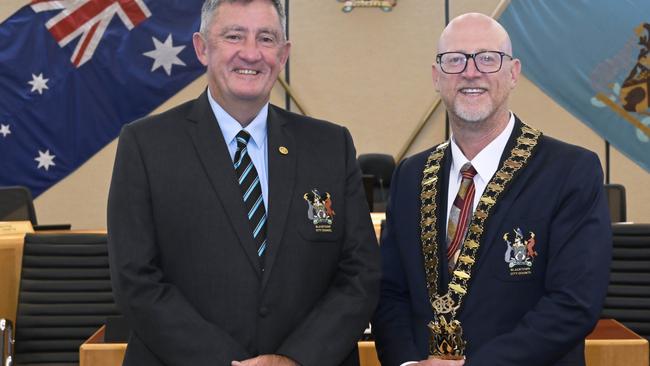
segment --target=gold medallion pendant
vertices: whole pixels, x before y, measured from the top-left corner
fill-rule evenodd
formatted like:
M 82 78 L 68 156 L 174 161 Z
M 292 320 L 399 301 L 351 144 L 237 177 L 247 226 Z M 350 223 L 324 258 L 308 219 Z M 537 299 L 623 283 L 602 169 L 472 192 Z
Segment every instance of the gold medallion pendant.
M 432 304 L 436 317 L 428 324 L 432 338 L 431 357 L 439 359 L 450 360 L 459 360 L 464 358 L 466 342 L 462 335 L 463 331 L 460 321 L 453 319 L 448 323 L 446 316 L 454 314 L 458 308 L 449 293 L 442 296 L 437 296 Z
M 439 359 L 450 360 L 459 360 L 464 358 L 466 342 L 462 336 L 462 326 L 458 320 L 454 320 L 450 323 L 447 322 L 444 316 L 440 315 L 438 318 L 430 322 L 428 326 L 432 334 L 432 339 L 434 346 L 431 357 Z
M 437 207 L 441 173 L 441 162 L 450 143 L 446 142 L 438 146 L 429 156 L 424 169 L 421 187 L 421 241 L 425 273 L 429 296 L 434 316 L 427 326 L 431 332 L 429 347 L 431 358 L 450 360 L 464 359 L 467 342 L 463 337 L 462 324 L 457 318 L 463 299 L 469 293 L 474 266 L 478 259 L 478 252 L 483 239 L 484 228 L 496 203 L 520 170 L 527 164 L 542 133 L 522 123 L 515 146 L 490 181 L 480 199 L 468 228 L 468 231 L 445 294 L 439 292 L 438 285 L 438 246 Z

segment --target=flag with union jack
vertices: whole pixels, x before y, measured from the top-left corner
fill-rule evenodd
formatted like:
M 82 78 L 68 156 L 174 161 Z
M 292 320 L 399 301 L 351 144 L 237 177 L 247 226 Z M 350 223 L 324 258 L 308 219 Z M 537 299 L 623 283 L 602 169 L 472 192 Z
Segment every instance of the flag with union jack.
M 206 71 L 193 52 L 192 33 L 199 29 L 201 0 L 32 0 L 0 25 L 0 186 L 15 185 L 28 186 L 36 197 L 73 171 L 118 135 L 122 125 L 148 114 L 170 97 Z

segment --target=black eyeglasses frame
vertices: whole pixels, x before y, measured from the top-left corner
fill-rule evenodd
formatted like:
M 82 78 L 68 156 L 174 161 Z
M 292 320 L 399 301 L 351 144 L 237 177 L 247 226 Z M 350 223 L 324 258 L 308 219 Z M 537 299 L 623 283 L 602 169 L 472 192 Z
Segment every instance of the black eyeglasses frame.
M 440 65 L 440 69 L 447 74 L 460 74 L 464 72 L 467 68 L 468 63 L 470 58 L 474 60 L 474 64 L 476 69 L 480 72 L 486 74 L 496 73 L 500 71 L 503 64 L 503 60 L 504 56 L 510 57 L 511 61 L 514 57 L 502 51 L 497 51 L 485 50 L 470 54 L 462 52 L 457 51 L 453 51 L 440 53 L 436 55 L 436 63 Z M 494 71 L 485 72 L 480 69 L 478 64 L 475 58 L 476 56 L 486 52 L 497 53 L 500 57 L 500 63 L 498 69 Z M 441 63 L 441 58 L 446 54 L 453 54 L 451 53 L 461 54 L 465 56 L 465 64 L 462 70 L 458 72 L 449 72 L 445 71 Z

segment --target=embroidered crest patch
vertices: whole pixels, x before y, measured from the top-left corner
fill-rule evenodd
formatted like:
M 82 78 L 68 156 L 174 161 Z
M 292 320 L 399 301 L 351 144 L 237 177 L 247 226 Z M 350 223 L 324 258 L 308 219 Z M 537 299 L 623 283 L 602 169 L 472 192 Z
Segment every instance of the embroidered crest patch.
M 511 231 L 504 234 L 503 238 L 506 244 L 506 250 L 504 259 L 508 266 L 511 276 L 515 276 L 528 275 L 532 274 L 532 268 L 534 259 L 538 254 L 535 250 L 535 235 L 532 231 L 528 233 L 528 238 L 525 238 L 519 226 Z
M 331 206 L 333 204 L 331 195 L 327 192 L 321 194 L 318 189 L 314 188 L 309 192 L 304 194 L 303 198 L 308 203 L 308 209 L 307 218 L 313 223 L 316 232 L 332 232 L 332 226 L 334 219 L 335 213 Z

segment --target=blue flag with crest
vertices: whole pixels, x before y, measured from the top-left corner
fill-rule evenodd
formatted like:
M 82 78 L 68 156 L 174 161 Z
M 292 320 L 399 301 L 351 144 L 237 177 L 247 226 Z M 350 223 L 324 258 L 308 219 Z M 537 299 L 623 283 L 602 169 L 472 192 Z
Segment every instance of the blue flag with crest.
M 523 73 L 549 96 L 644 169 L 650 172 L 650 6 L 649 0 L 612 1 L 608 0 L 572 1 L 560 0 L 519 0 L 511 2 L 499 20 L 511 35 L 514 55 L 522 60 Z
M 202 0 L 32 0 L 0 25 L 0 186 L 25 185 L 37 196 L 73 171 L 118 135 L 122 125 L 147 114 L 205 72 L 205 68 L 197 61 L 192 44 L 192 34 L 199 28 Z

